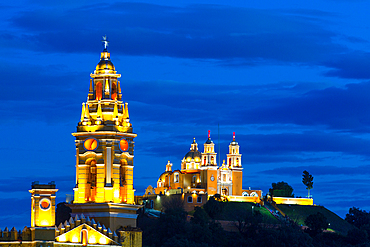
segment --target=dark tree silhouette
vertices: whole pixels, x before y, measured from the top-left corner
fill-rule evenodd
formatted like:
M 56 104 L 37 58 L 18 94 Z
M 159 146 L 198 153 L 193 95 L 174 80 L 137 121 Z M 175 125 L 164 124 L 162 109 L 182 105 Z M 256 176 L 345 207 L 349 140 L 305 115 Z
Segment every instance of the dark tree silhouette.
M 308 232 L 312 235 L 316 235 L 324 230 L 325 230 L 328 228 L 329 224 L 327 219 L 322 213 L 318 212 L 319 213 L 309 215 L 305 220 L 305 224 L 310 228 L 310 232 Z
M 287 183 L 283 181 L 276 183 L 272 183 L 272 188 L 269 189 L 269 191 L 272 196 L 279 197 L 294 197 L 293 190 L 293 188 Z
M 370 213 L 355 207 L 353 207 L 349 209 L 349 213 L 347 214 L 346 215 L 345 220 L 349 223 L 357 227 L 357 228 L 361 228 L 362 226 L 369 225 L 370 223 Z
M 216 216 L 221 213 L 222 209 L 221 204 L 222 202 L 217 201 L 214 196 L 211 196 L 207 202 L 203 207 L 207 214 L 213 219 L 215 219 Z
M 309 172 L 305 170 L 304 172 L 303 170 L 303 176 L 302 181 L 308 191 L 308 197 L 310 197 L 310 191 L 313 187 L 313 177 Z

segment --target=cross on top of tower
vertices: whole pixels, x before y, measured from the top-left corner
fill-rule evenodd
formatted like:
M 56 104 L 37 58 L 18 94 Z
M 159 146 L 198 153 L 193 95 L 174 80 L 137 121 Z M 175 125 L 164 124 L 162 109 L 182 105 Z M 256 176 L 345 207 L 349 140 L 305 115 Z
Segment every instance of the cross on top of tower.
M 208 130 L 208 138 L 210 138 L 210 130 Z
M 233 141 L 235 141 L 235 132 L 233 132 Z
M 106 35 L 101 38 L 103 38 L 102 43 L 103 41 L 104 50 L 107 50 L 107 48 L 109 44 L 108 45 L 109 41 L 107 40 L 107 36 Z

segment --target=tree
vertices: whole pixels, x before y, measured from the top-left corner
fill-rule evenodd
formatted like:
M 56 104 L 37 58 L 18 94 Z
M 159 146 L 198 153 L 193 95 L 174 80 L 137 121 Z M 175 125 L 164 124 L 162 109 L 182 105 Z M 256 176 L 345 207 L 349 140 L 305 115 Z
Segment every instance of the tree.
M 310 191 L 313 187 L 313 177 L 309 172 L 305 170 L 304 172 L 303 170 L 303 176 L 302 181 L 308 191 L 308 199 L 310 196 Z
M 269 189 L 269 191 L 272 196 L 281 197 L 294 197 L 293 190 L 293 188 L 287 183 L 283 181 L 276 183 L 272 183 L 272 188 Z
M 214 196 L 211 196 L 207 202 L 207 203 L 203 205 L 203 207 L 207 214 L 213 219 L 214 219 L 221 213 L 222 209 L 221 204 L 223 203 L 218 201 L 217 201 Z
M 209 215 L 207 213 L 203 208 L 196 206 L 195 209 L 193 216 L 191 219 L 191 223 L 198 224 L 202 226 L 204 226 L 208 224 L 210 219 Z
M 349 209 L 349 213 L 347 214 L 346 215 L 345 220 L 349 223 L 353 225 L 358 228 L 361 228 L 362 226 L 369 225 L 370 223 L 370 213 L 355 207 L 353 207 Z
M 319 211 L 318 213 L 309 215 L 305 220 L 305 224 L 310 228 L 312 235 L 315 235 L 319 233 L 323 230 L 325 230 L 328 228 L 329 224 L 326 217 L 321 213 Z

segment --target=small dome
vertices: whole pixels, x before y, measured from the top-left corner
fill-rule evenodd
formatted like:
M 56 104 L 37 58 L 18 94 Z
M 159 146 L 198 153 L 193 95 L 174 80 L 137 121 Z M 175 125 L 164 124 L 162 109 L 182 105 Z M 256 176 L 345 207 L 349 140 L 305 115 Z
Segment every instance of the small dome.
M 96 67 L 96 74 L 115 74 L 115 68 L 113 64 L 110 59 L 110 53 L 106 52 L 108 51 L 103 51 L 101 54 L 101 59 L 97 66 Z
M 213 142 L 210 137 L 209 137 L 205 143 L 206 144 L 212 144 Z
M 188 158 L 195 159 L 197 156 L 200 160 L 201 156 L 201 152 L 200 152 L 197 150 L 192 150 L 190 151 L 186 154 L 184 158 L 186 159 Z

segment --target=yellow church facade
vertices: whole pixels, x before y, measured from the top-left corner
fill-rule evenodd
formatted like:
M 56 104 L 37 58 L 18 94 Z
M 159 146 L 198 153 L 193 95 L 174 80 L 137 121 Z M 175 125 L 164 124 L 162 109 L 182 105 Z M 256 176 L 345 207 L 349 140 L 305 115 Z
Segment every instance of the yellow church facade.
M 233 138 L 229 146 L 229 151 L 222 165 L 217 165 L 217 154 L 215 151 L 215 145 L 211 139 L 209 130 L 207 139 L 203 146 L 203 152 L 199 151 L 198 145 L 195 138 L 191 144 L 190 150 L 184 157 L 181 162 L 181 170 L 172 170 L 172 163 L 168 161 L 165 172 L 160 175 L 157 181 L 157 185 L 153 192 L 158 195 L 166 195 L 183 193 L 204 194 L 211 196 L 218 194 L 240 201 L 237 197 L 249 197 L 249 200 L 244 198 L 244 201 L 252 201 L 259 202 L 263 192 L 259 190 L 243 190 L 242 186 L 243 182 L 243 169 L 241 160 L 242 156 L 238 142 L 236 142 L 234 132 Z

